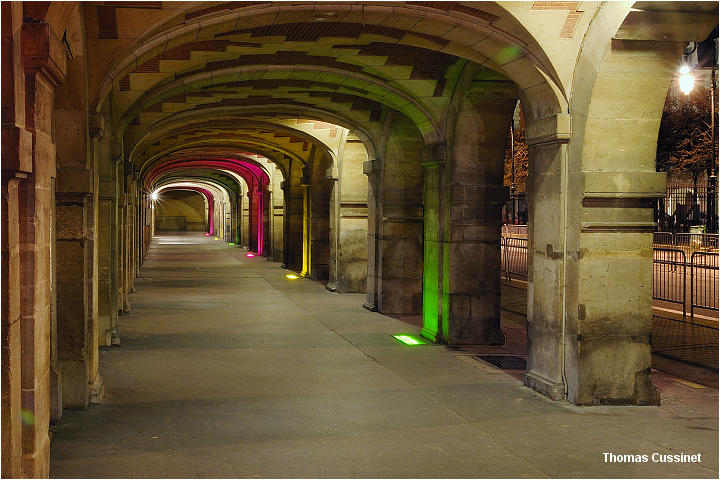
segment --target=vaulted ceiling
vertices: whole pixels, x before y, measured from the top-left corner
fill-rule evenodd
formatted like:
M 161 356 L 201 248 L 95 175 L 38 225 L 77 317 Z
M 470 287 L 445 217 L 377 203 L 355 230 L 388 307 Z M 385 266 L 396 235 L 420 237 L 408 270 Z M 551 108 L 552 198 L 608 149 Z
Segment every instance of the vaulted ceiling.
M 547 83 L 540 71 L 552 76 L 536 43 L 523 27 L 494 2 L 416 2 L 361 4 L 354 3 L 224 2 L 93 2 L 86 4 L 86 30 L 89 38 L 88 53 L 94 69 L 90 74 L 90 88 L 97 101 L 97 110 L 111 111 L 113 134 L 123 142 L 126 157 L 147 172 L 159 163 L 190 157 L 207 158 L 232 154 L 251 163 L 259 158 L 275 163 L 286 176 L 292 159 L 299 168 L 308 161 L 312 145 L 330 154 L 337 149 L 337 128 L 348 128 L 371 150 L 385 114 L 393 110 L 409 117 L 428 144 L 443 140 L 446 112 L 460 74 L 470 61 L 528 83 L 527 87 Z M 530 67 L 531 74 L 517 72 Z

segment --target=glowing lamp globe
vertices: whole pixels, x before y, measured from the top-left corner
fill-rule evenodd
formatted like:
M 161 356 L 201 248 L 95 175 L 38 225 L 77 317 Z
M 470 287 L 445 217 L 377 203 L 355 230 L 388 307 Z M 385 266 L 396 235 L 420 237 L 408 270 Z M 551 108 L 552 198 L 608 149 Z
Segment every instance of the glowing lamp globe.
M 695 78 L 690 73 L 690 69 L 686 64 L 680 68 L 680 74 L 678 78 L 678 84 L 680 89 L 685 95 L 689 95 L 689 93 L 693 90 Z

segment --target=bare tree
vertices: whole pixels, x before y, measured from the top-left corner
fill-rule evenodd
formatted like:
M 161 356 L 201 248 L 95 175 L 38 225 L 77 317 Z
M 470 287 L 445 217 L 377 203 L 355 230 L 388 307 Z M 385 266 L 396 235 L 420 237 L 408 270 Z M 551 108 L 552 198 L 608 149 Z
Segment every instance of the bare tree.
M 697 87 L 688 95 L 668 95 L 666 101 L 659 131 L 657 150 L 656 165 L 658 171 L 664 171 L 682 177 L 692 177 L 696 184 L 699 173 L 711 168 L 713 160 L 713 147 L 711 137 L 711 101 L 709 89 Z

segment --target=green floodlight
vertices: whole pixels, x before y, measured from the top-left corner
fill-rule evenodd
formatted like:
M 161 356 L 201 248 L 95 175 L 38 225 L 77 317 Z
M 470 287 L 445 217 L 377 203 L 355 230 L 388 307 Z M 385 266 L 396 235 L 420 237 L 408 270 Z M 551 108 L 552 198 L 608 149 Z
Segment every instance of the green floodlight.
M 232 242 L 229 242 L 228 245 L 233 246 L 236 244 Z
M 404 344 L 409 345 L 421 345 L 428 343 L 417 337 L 409 335 L 393 335 L 393 338 Z

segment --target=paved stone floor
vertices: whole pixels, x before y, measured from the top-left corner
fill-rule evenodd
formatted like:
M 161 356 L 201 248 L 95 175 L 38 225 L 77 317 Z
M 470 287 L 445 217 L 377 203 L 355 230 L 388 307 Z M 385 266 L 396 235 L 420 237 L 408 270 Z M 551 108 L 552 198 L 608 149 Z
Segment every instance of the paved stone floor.
M 244 250 L 201 236 L 158 236 L 136 283 L 132 314 L 121 318 L 123 345 L 101 352 L 101 372 L 108 392 L 105 401 L 84 411 L 66 411 L 52 441 L 51 470 L 52 477 L 370 477 L 517 477 L 627 477 L 718 478 L 718 395 L 715 389 L 696 389 L 667 377 L 657 378 L 663 394 L 662 407 L 577 407 L 547 399 L 526 388 L 516 378 L 482 362 L 439 345 L 405 346 L 395 341 L 390 334 L 417 333 L 417 325 L 362 309 L 363 296 L 329 294 L 320 283 L 302 279 L 290 281 L 276 263 L 244 256 Z M 603 454 L 702 453 L 702 463 L 603 463 Z

